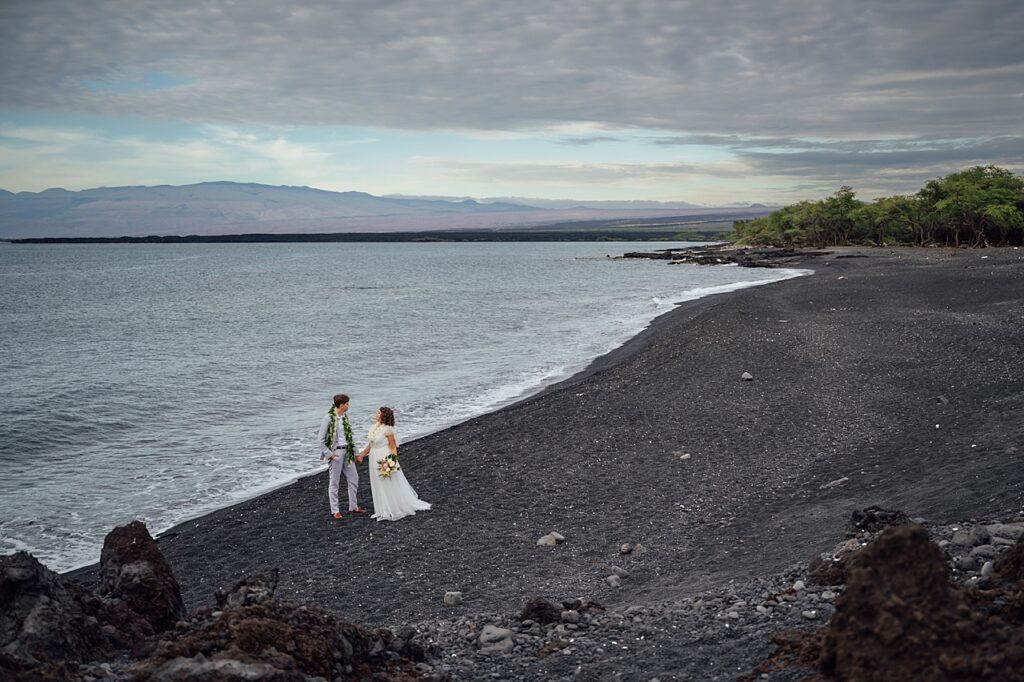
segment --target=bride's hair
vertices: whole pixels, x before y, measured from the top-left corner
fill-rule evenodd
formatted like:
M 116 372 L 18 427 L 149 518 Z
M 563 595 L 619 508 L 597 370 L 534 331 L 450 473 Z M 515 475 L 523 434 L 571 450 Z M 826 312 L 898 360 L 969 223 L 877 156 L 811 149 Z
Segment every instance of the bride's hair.
M 380 412 L 380 422 L 387 426 L 395 426 L 395 418 L 393 408 L 383 406 L 379 408 Z

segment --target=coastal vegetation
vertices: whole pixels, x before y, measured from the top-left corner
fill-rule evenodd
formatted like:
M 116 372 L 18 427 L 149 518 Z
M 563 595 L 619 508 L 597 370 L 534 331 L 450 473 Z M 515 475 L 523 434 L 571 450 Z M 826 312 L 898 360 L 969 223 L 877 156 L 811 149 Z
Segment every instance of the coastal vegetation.
M 734 222 L 732 240 L 742 245 L 789 246 L 899 245 L 972 247 L 1024 245 L 1024 179 L 1005 168 L 990 166 L 977 166 L 930 181 L 915 194 L 884 197 L 868 202 L 860 201 L 851 187 L 845 186 L 823 200 L 802 202 L 785 207 L 765 217 Z

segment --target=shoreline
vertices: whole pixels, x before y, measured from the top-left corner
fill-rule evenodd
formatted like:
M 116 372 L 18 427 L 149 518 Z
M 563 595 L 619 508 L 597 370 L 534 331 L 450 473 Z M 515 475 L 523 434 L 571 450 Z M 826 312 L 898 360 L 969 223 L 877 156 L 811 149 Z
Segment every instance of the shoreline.
M 617 363 L 631 352 L 626 349 L 648 333 L 661 319 L 678 311 L 685 306 L 699 304 L 704 300 L 756 287 L 767 286 L 795 278 L 814 275 L 814 270 L 793 267 L 783 270 L 765 271 L 766 279 L 753 282 L 740 282 L 712 287 L 724 291 L 713 291 L 690 298 L 673 302 L 669 308 L 655 315 L 638 331 L 603 353 L 574 364 L 579 369 L 568 369 L 549 380 L 528 387 L 507 400 L 500 401 L 481 412 L 403 441 L 403 445 L 407 446 L 458 426 L 469 421 L 512 407 L 521 402 L 541 396 L 565 383 L 584 379 L 594 372 Z M 309 472 L 291 475 L 245 496 L 218 507 L 196 512 L 151 532 L 156 540 L 169 533 L 175 533 L 176 529 L 214 514 L 240 506 L 306 479 L 324 474 L 326 469 L 320 467 Z M 98 566 L 98 559 L 77 564 L 57 572 L 67 577 L 74 577 Z M 692 289 L 678 293 L 680 297 L 690 294 Z
M 410 481 L 435 509 L 391 525 L 348 516 L 338 524 L 326 518 L 325 479 L 314 476 L 177 527 L 159 540 L 191 608 L 207 605 L 215 588 L 228 589 L 241 575 L 281 567 L 281 597 L 315 603 L 355 621 L 377 624 L 418 622 L 470 613 L 518 610 L 529 596 L 592 598 L 611 607 L 663 602 L 780 572 L 831 547 L 843 532 L 851 510 L 878 504 L 937 521 L 1014 515 L 1024 497 L 1024 476 L 1017 465 L 1024 429 L 1014 417 L 1024 394 L 1015 370 L 1024 314 L 1024 261 L 1019 251 L 956 252 L 947 250 L 863 249 L 868 258 L 822 260 L 815 275 L 689 302 L 657 318 L 646 330 L 579 373 L 529 398 L 405 445 Z M 631 577 L 618 589 L 604 583 L 611 565 L 625 561 L 617 549 L 624 542 L 641 542 L 648 552 L 628 559 Z M 567 537 L 555 548 L 536 548 L 536 539 L 554 529 Z M 446 608 L 440 598 L 449 589 L 464 592 L 463 606 Z M 74 575 L 87 582 L 95 577 L 85 568 Z M 742 371 L 751 371 L 754 381 L 740 381 Z M 393 591 L 378 588 L 384 575 Z

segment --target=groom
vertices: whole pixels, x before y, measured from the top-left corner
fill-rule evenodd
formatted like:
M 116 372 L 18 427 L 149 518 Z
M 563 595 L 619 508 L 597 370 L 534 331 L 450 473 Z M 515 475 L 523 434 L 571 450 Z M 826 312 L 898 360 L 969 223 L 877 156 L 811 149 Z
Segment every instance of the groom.
M 326 459 L 329 463 L 329 501 L 331 513 L 335 519 L 343 519 L 339 506 L 338 496 L 340 477 L 343 470 L 347 481 L 348 511 L 359 513 L 366 511 L 357 504 L 357 494 L 359 477 L 355 461 L 355 447 L 352 432 L 346 412 L 349 407 L 349 397 L 343 393 L 333 396 L 333 405 L 323 419 L 318 436 L 322 461 Z

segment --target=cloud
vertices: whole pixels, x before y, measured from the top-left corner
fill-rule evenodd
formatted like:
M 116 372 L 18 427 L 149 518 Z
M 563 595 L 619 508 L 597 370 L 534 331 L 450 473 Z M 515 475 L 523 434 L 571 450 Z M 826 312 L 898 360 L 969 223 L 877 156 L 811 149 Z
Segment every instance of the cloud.
M 745 168 L 726 162 L 711 164 L 667 163 L 610 163 L 567 161 L 540 161 L 494 162 L 444 158 L 420 157 L 415 160 L 417 165 L 454 182 L 477 182 L 484 186 L 500 186 L 602 187 L 620 190 L 627 187 L 672 188 L 663 192 L 664 196 L 678 196 L 680 190 L 697 181 L 709 178 L 743 178 L 747 172 Z
M 316 145 L 299 143 L 282 136 L 250 132 L 225 126 L 206 126 L 200 134 L 160 141 L 144 136 L 121 134 L 100 134 L 94 131 L 48 126 L 22 126 L 2 125 L 0 132 L 0 187 L 12 189 L 40 189 L 22 186 L 26 177 L 47 177 L 48 185 L 74 188 L 145 184 L 187 183 L 224 178 L 225 169 L 243 166 L 254 176 L 287 184 L 322 185 L 324 179 L 347 174 L 351 169 L 334 159 L 332 153 Z
M 594 121 L 611 128 L 652 127 L 696 133 L 843 136 L 897 133 L 905 135 L 993 135 L 1014 133 L 1020 129 L 1020 68 L 1024 61 L 1024 5 L 1014 0 L 919 0 L 824 3 L 814 0 L 726 0 L 714 3 L 654 0 L 597 3 L 589 1 L 490 3 L 481 0 L 309 1 L 298 6 L 269 0 L 235 3 L 140 0 L 128 6 L 115 0 L 31 2 L 12 0 L 0 7 L 0 101 L 30 109 L 152 116 L 208 122 L 378 126 L 405 129 L 512 130 Z M 145 82 L 148 74 L 162 74 L 174 86 L 97 92 L 88 84 Z
M 226 1 L 8 0 L 0 4 L 0 107 L 19 121 L 38 114 L 173 122 L 203 133 L 169 141 L 64 128 L 9 127 L 0 143 L 0 187 L 26 181 L 79 185 L 218 179 L 231 172 L 294 184 L 337 187 L 370 175 L 340 161 L 343 142 L 274 131 L 344 127 L 368 133 L 458 131 L 458 141 L 525 141 L 507 162 L 434 158 L 409 165 L 395 153 L 385 191 L 453 193 L 541 192 L 545 182 L 564 195 L 575 187 L 638 191 L 647 183 L 668 199 L 685 182 L 686 199 L 706 201 L 688 190 L 698 185 L 728 201 L 739 186 L 754 200 L 829 191 L 843 182 L 880 194 L 978 162 L 1024 168 L 1024 3 L 1012 0 L 866 0 L 849 4 L 816 0 L 633 0 L 492 3 L 481 0 L 307 0 L 292 4 L 269 0 Z M 429 180 L 397 173 L 428 164 L 444 177 L 464 181 L 459 187 L 420 186 Z M 522 159 L 539 139 L 558 160 Z M 406 153 L 439 155 L 436 145 Z
M 594 135 L 590 136 L 582 136 L 562 138 L 559 143 L 570 146 L 588 146 L 608 142 L 619 142 L 622 138 L 606 135 Z

